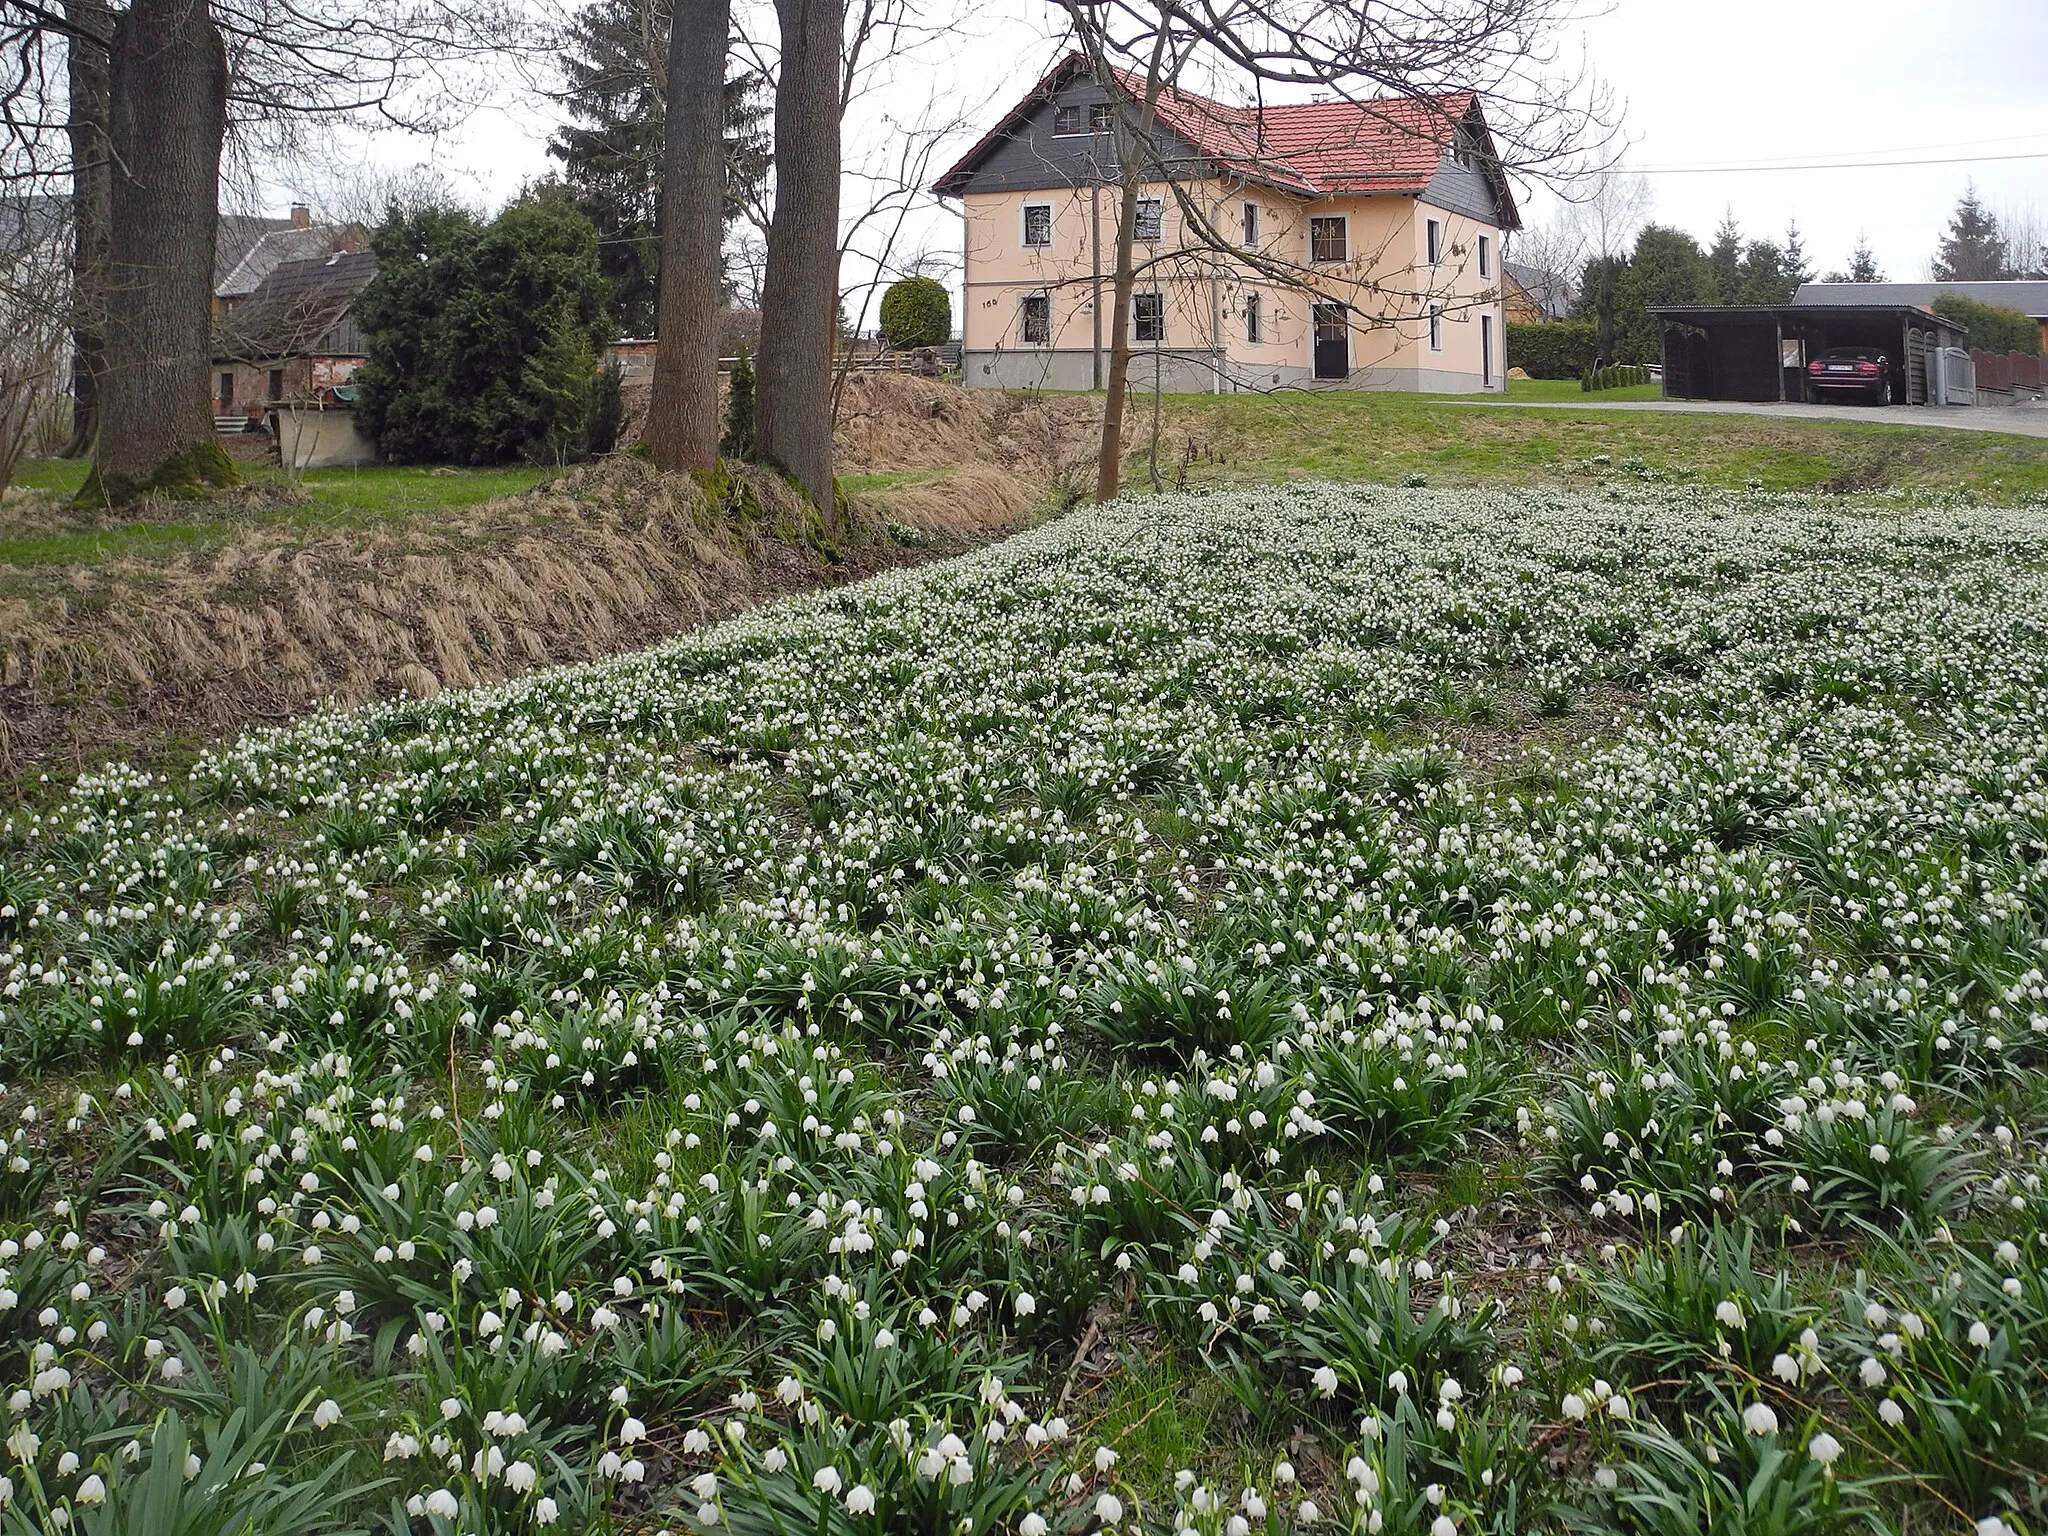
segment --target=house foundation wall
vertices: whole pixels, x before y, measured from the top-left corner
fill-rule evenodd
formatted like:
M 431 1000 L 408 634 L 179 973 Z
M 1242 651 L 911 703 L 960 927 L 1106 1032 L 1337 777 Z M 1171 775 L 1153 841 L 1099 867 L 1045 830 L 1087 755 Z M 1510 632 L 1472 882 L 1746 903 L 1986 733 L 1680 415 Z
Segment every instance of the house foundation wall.
M 1423 367 L 1375 366 L 1356 368 L 1343 380 L 1317 380 L 1310 369 L 1296 364 L 1258 362 L 1218 355 L 1210 351 L 1133 352 L 1129 386 L 1135 391 L 1150 391 L 1156 386 L 1168 393 L 1239 393 L 1289 389 L 1340 389 L 1451 394 L 1502 393 L 1505 380 L 1498 373 L 1489 385 L 1475 372 Z M 967 387 L 1085 391 L 1098 387 L 1089 349 L 1051 349 L 968 351 L 963 354 L 963 377 Z M 1106 379 L 1109 362 L 1106 350 L 1102 357 L 1101 374 Z

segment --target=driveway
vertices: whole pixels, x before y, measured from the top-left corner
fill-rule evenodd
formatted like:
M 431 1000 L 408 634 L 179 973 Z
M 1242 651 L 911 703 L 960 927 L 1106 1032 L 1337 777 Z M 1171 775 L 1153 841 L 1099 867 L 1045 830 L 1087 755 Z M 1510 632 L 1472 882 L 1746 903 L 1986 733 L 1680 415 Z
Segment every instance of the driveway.
M 2012 407 L 1897 406 L 1879 407 L 1782 402 L 1648 401 L 1523 402 L 1467 399 L 1447 402 L 1479 408 L 1539 410 L 1655 412 L 1681 414 L 1729 414 L 1947 429 L 2009 434 L 2048 439 L 2048 405 Z

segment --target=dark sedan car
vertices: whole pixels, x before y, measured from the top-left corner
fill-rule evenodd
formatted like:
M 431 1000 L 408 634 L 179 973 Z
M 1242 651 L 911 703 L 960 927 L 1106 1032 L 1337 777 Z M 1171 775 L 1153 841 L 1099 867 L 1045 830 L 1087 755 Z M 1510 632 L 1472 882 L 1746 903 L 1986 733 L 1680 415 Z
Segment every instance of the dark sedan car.
M 1890 405 L 1894 399 L 1891 366 L 1887 355 L 1880 349 L 1868 347 L 1833 347 L 1820 352 L 1807 364 L 1806 389 L 1809 401 L 1822 401 L 1853 393 L 1876 405 Z

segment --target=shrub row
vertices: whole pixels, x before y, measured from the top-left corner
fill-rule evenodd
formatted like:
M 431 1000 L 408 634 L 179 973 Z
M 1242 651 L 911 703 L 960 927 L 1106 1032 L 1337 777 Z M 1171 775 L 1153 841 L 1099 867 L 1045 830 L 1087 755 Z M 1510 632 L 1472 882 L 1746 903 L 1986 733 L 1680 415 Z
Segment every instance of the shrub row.
M 1589 392 L 1639 385 L 1650 382 L 1648 370 L 1641 365 L 1625 364 L 1585 370 L 1580 376 L 1581 390 Z

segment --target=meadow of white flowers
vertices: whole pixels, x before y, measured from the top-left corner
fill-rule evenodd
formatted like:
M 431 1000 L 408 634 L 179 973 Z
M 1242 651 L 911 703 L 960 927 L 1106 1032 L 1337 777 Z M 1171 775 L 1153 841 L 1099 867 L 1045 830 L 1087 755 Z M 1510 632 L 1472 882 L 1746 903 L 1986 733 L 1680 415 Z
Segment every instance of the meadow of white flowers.
M 2048 1530 L 2048 973 L 2048 515 L 1651 495 L 1444 494 L 1307 487 L 1159 499 L 1078 514 L 968 558 L 790 603 L 615 662 L 257 733 L 175 774 L 104 771 L 6 822 L 0 842 L 0 1338 L 0 1532 L 466 1531 L 1457 1533 Z M 1134 1455 L 1114 1404 L 1120 1354 L 1221 1405 L 1200 1443 Z

